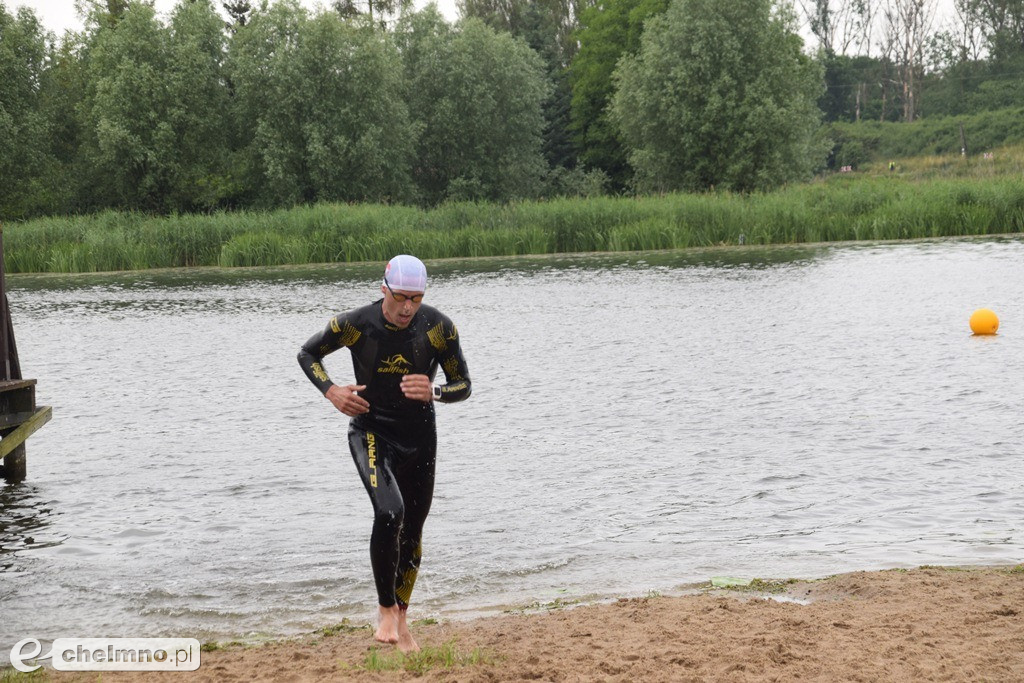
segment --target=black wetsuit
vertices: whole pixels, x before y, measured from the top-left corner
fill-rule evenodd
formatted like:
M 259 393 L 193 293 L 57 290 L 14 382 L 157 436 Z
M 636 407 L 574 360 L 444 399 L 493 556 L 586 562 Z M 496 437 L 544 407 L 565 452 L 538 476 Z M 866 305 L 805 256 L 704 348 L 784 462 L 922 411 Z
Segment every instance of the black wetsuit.
M 370 412 L 351 418 L 348 437 L 351 453 L 373 505 L 375 516 L 370 546 L 371 558 L 380 606 L 408 605 L 420 562 L 422 527 L 431 506 L 436 458 L 435 414 L 433 404 L 406 398 L 399 387 L 405 374 L 426 374 L 433 380 L 439 366 L 447 379 L 441 390 L 440 402 L 449 403 L 467 399 L 471 391 L 470 377 L 460 347 L 457 331 L 451 320 L 430 306 L 422 305 L 404 330 L 388 322 L 383 315 L 381 299 L 374 303 L 334 317 L 324 331 L 311 337 L 297 354 L 300 365 L 311 382 L 324 394 L 333 384 L 322 364 L 323 357 L 344 346 L 351 350 L 356 384 L 367 386 L 358 394 L 370 404 Z

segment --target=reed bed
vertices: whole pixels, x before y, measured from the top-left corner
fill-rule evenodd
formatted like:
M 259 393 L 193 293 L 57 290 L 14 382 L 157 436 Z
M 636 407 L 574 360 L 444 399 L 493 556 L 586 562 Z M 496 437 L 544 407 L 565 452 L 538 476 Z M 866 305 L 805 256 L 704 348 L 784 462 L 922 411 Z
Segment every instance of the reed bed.
M 1019 172 L 1000 172 L 996 177 L 942 177 L 925 180 L 899 172 L 849 173 L 764 194 L 674 194 L 641 198 L 605 197 L 502 204 L 454 203 L 427 210 L 400 206 L 325 204 L 268 212 L 242 212 L 156 217 L 136 213 L 108 212 L 87 216 L 50 218 L 6 225 L 4 232 L 7 272 L 89 272 L 189 266 L 264 266 L 307 263 L 383 261 L 398 253 L 413 253 L 424 259 L 598 251 L 634 251 L 736 244 L 768 244 L 855 240 L 880 240 L 1024 232 L 1024 180 Z M 932 159 L 919 162 L 923 169 L 943 168 L 945 163 Z

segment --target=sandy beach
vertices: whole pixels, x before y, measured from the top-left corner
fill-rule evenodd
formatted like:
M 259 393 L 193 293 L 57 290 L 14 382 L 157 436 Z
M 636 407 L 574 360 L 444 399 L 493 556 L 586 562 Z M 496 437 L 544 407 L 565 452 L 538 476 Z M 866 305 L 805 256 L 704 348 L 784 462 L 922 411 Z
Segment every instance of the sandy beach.
M 446 654 L 450 664 L 409 660 L 398 670 L 381 670 L 382 664 L 401 665 L 393 647 L 375 644 L 367 627 L 336 627 L 302 637 L 258 646 L 229 645 L 204 653 L 198 672 L 163 674 L 177 681 L 385 681 L 389 680 L 490 681 L 1020 681 L 1024 680 L 1024 564 L 1013 567 L 971 568 L 925 568 L 852 573 L 813 581 L 768 582 L 743 590 L 705 589 L 686 595 L 625 598 L 609 603 L 530 610 L 467 621 L 415 624 L 413 631 L 425 652 Z M 97 674 L 60 674 L 56 680 L 95 680 Z M 102 681 L 137 680 L 137 676 L 103 673 Z

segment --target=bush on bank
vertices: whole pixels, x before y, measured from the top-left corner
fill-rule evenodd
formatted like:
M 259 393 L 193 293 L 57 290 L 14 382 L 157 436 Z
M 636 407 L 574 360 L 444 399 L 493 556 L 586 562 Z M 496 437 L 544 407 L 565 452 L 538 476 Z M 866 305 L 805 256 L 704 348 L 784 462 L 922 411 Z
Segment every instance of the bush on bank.
M 1015 107 L 960 116 L 934 116 L 910 123 L 863 121 L 856 123 L 836 122 L 828 125 L 834 145 L 830 166 L 836 169 L 849 165 L 858 167 L 872 161 L 884 161 L 932 155 L 959 155 L 961 148 L 960 128 L 962 124 L 969 155 L 977 155 L 1006 145 L 1024 142 L 1024 108 Z

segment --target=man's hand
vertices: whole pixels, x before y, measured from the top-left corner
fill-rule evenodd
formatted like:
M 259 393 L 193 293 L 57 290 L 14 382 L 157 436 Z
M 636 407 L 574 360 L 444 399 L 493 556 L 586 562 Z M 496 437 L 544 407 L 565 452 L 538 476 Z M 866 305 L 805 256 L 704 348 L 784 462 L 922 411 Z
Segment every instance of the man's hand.
M 328 390 L 325 395 L 339 411 L 348 416 L 353 417 L 357 415 L 369 412 L 369 403 L 355 392 L 365 390 L 366 385 L 345 385 L 347 386 L 332 385 Z
M 419 374 L 410 374 L 402 377 L 401 386 L 402 391 L 406 398 L 430 403 L 433 399 L 433 394 L 431 380 L 427 375 Z

